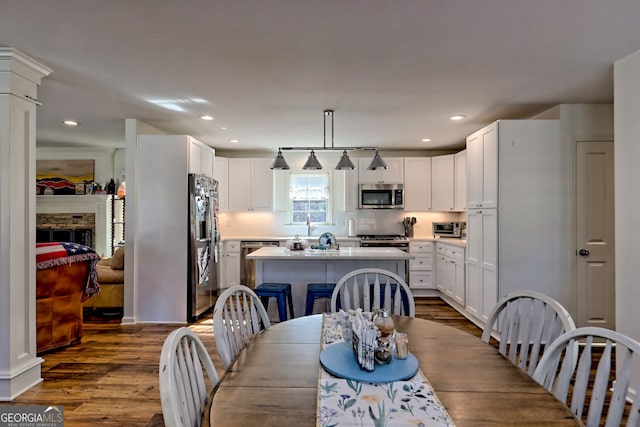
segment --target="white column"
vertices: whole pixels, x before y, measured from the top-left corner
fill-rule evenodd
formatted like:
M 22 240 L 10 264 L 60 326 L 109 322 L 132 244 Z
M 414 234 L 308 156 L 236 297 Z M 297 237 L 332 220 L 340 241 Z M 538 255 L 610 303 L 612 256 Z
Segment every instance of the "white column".
M 0 47 L 0 401 L 11 400 L 41 381 L 41 358 L 36 356 L 35 265 L 35 148 L 37 88 L 42 78 L 50 74 L 51 70 L 28 57 L 15 49 Z

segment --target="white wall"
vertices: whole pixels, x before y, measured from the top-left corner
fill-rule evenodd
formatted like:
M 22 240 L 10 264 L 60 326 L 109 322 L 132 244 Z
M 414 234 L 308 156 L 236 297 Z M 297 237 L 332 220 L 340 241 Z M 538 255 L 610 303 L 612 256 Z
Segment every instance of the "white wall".
M 95 161 L 94 170 L 94 180 L 99 184 L 103 186 L 112 178 L 117 179 L 120 177 L 114 169 L 115 160 L 118 149 L 108 148 L 86 147 L 36 147 L 36 160 L 89 160 L 93 159 Z M 123 170 L 124 164 L 120 164 L 120 169 Z
M 640 145 L 637 140 L 640 132 L 640 51 L 614 63 L 615 143 L 615 184 L 616 204 L 615 208 L 616 222 L 615 226 L 616 252 L 616 318 L 617 330 L 640 341 L 640 322 L 638 316 L 638 304 L 640 300 L 640 265 L 637 259 L 638 240 L 640 236 L 640 198 L 638 198 L 638 182 L 640 182 L 640 170 L 637 165 L 640 158 Z
M 640 179 L 638 164 L 640 157 L 640 145 L 637 140 L 640 132 L 640 50 L 614 64 L 615 147 L 615 188 L 616 200 L 615 204 L 616 274 L 616 330 L 640 341 L 640 322 L 638 316 L 638 302 L 640 302 L 640 270 L 637 258 L 637 247 L 640 234 L 640 217 L 638 213 L 640 206 L 640 200 L 637 196 Z M 640 368 L 636 365 L 633 373 L 634 389 L 637 390 L 640 383 Z

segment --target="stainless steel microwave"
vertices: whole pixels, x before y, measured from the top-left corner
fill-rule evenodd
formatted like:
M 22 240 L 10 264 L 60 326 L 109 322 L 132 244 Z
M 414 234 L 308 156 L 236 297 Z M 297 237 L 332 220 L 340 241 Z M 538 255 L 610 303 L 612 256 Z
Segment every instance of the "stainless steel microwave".
M 359 184 L 359 209 L 404 209 L 404 197 L 403 184 Z
M 432 225 L 433 231 L 433 235 L 443 237 L 460 238 L 462 237 L 462 233 L 466 228 L 466 222 L 433 222 Z

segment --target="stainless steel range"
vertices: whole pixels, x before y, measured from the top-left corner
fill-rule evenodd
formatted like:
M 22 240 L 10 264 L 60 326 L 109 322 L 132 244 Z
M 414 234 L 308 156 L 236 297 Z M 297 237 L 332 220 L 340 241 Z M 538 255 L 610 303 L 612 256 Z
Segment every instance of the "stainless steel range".
M 400 235 L 357 235 L 360 239 L 361 243 L 360 242 L 361 247 L 394 247 L 406 251 L 408 250 L 409 242 L 406 236 Z

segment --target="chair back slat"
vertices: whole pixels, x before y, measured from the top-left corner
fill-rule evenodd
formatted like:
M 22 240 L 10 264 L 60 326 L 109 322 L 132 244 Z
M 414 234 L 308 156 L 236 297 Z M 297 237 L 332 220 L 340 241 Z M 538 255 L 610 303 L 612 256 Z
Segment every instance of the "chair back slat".
M 225 369 L 228 369 L 240 352 L 257 333 L 270 327 L 270 322 L 264 306 L 258 296 L 248 287 L 241 285 L 234 285 L 223 292 L 217 299 L 213 312 L 213 326 L 217 349 Z
M 638 384 L 634 384 L 631 373 L 638 370 L 640 350 L 640 342 L 616 331 L 595 327 L 583 327 L 564 333 L 548 347 L 534 372 L 533 378 L 562 401 L 569 405 L 572 412 L 588 427 L 604 425 L 612 427 L 621 425 L 638 426 L 638 412 L 640 408 L 637 397 L 633 401 L 630 411 L 625 411 L 626 400 L 631 398 L 632 391 L 638 389 Z M 556 369 L 558 357 L 563 357 L 563 366 L 559 371 Z M 566 384 L 572 384 L 570 396 L 564 389 L 570 387 Z M 574 363 L 574 355 L 579 354 L 578 363 Z M 587 396 L 591 396 L 587 402 Z
M 160 393 L 164 423 L 167 427 L 196 426 L 200 425 L 209 396 L 210 392 L 218 384 L 218 377 L 210 357 L 202 342 L 194 332 L 184 326 L 170 333 L 163 346 L 160 357 L 159 375 Z M 209 383 L 208 389 L 205 379 L 205 372 Z
M 498 301 L 489 315 L 483 331 L 482 340 L 488 343 L 493 335 L 498 341 L 498 352 L 526 373 L 532 375 L 547 346 L 559 335 L 566 331 L 575 329 L 575 325 L 568 311 L 552 298 L 534 291 L 519 291 L 510 294 Z
M 415 303 L 412 292 L 404 280 L 394 273 L 386 270 L 374 268 L 366 268 L 353 271 L 342 277 L 337 283 L 334 289 L 331 300 L 331 311 L 336 312 L 339 298 L 341 305 L 344 310 L 361 308 L 365 311 L 372 311 L 379 308 L 385 308 L 392 314 L 415 317 Z M 362 293 L 362 299 L 359 298 Z

